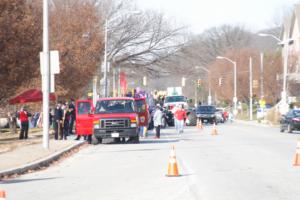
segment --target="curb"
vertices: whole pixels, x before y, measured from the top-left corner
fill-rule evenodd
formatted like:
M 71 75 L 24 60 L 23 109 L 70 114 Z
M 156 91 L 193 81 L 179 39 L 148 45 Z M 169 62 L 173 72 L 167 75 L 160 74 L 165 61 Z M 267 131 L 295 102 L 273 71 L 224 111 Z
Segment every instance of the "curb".
M 248 125 L 252 126 L 263 127 L 269 127 L 278 128 L 279 126 L 280 125 L 273 124 L 269 122 L 265 124 L 263 123 L 259 123 L 255 121 L 249 121 L 239 120 L 235 120 L 235 122 Z
M 0 171 L 0 180 L 7 176 L 10 176 L 16 174 L 20 175 L 26 173 L 27 171 L 40 169 L 41 167 L 45 167 L 49 166 L 52 162 L 57 160 L 66 153 L 67 153 L 81 146 L 86 143 L 85 141 L 81 141 L 81 142 L 75 144 L 60 151 L 45 158 L 43 158 L 41 159 L 28 164 L 22 165 L 22 166 L 6 170 Z

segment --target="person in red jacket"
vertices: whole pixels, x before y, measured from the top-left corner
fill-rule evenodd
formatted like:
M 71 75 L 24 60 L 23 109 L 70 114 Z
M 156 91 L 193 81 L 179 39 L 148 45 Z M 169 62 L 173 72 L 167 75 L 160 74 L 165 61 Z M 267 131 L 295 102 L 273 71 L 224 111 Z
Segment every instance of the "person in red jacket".
M 18 115 L 17 115 L 20 120 L 21 124 L 21 129 L 19 137 L 19 139 L 27 139 L 28 137 L 29 124 L 29 120 L 28 118 L 32 115 L 24 108 L 26 107 L 22 107 L 20 111 L 18 113 Z
M 174 116 L 177 121 L 177 123 L 178 123 L 176 128 L 177 130 L 177 132 L 178 134 L 183 133 L 184 123 L 185 118 L 186 120 L 186 111 L 184 109 L 183 105 L 181 105 L 180 108 L 175 111 Z

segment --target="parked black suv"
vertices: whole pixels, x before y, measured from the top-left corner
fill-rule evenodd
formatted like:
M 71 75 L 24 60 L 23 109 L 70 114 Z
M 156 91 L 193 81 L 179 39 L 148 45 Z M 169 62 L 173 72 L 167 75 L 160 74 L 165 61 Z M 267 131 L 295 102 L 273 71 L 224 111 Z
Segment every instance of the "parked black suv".
M 283 132 L 284 132 L 286 129 L 288 133 L 292 133 L 293 130 L 300 130 L 300 110 L 291 110 L 285 115 L 284 115 L 280 121 L 280 131 Z
M 197 118 L 200 118 L 202 122 L 207 123 L 217 123 L 216 116 L 216 107 L 214 106 L 208 105 L 205 105 L 197 107 L 196 112 Z

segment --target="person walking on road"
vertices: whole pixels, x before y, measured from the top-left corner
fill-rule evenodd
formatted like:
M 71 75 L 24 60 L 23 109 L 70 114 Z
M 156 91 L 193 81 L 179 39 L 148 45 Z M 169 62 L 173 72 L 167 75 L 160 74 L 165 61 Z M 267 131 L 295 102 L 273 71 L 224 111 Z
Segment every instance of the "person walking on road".
M 174 123 L 176 131 L 178 132 L 179 128 L 179 123 L 176 117 L 175 118 L 175 113 L 178 112 L 176 111 L 180 109 L 180 105 L 177 105 L 173 107 L 171 111 L 174 117 Z
M 161 110 L 159 103 L 156 107 L 156 110 L 155 110 L 153 118 L 155 130 L 156 130 L 156 134 L 155 138 L 160 138 L 160 129 L 162 124 L 162 120 L 163 114 Z
M 176 119 L 177 123 L 177 125 L 176 130 L 178 134 L 183 133 L 184 126 L 184 122 L 186 118 L 186 110 L 185 112 L 184 107 L 182 104 L 181 107 L 177 110 L 176 111 L 174 114 L 174 118 Z
M 21 129 L 19 137 L 19 139 L 27 139 L 28 137 L 29 123 L 29 119 L 28 119 L 31 115 L 24 106 L 23 106 L 19 112 L 18 111 L 17 116 L 20 120 L 21 124 Z
M 55 136 L 55 140 L 62 139 L 63 131 L 63 123 L 62 125 L 63 117 L 63 111 L 61 107 L 61 103 L 58 103 L 55 109 L 54 114 L 54 120 Z

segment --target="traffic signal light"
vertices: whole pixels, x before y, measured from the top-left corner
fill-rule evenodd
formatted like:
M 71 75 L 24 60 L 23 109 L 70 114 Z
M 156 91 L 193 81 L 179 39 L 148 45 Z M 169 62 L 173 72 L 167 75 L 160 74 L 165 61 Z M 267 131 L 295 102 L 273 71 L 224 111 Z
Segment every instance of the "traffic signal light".
M 221 76 L 219 79 L 218 85 L 219 83 L 219 86 L 222 86 L 223 84 L 223 78 Z
M 202 84 L 202 80 L 200 79 L 198 79 L 197 82 L 198 87 L 200 87 Z

